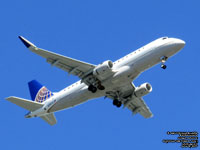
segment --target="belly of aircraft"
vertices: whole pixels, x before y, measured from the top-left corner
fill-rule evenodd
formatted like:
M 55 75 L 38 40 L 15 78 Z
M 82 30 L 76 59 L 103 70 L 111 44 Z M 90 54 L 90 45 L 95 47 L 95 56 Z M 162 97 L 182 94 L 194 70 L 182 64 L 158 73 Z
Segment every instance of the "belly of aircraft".
M 77 93 L 74 93 L 70 95 L 68 95 L 64 97 L 57 101 L 55 105 L 51 106 L 53 107 L 49 109 L 49 112 L 53 112 L 65 109 L 76 106 L 89 100 L 92 99 L 99 97 L 104 96 L 104 92 L 103 91 L 95 92 L 97 93 L 92 93 L 89 91 L 88 90 L 86 86 L 85 88 L 81 90 Z

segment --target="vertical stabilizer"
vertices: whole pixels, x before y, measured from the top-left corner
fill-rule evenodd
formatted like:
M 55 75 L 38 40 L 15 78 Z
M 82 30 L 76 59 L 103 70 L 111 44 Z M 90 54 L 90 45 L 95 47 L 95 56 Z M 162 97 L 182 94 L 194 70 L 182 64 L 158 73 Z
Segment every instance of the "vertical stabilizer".
M 53 93 L 50 91 L 44 86 L 37 81 L 35 80 L 33 80 L 28 83 L 30 93 L 32 100 L 37 102 L 41 103 L 45 101 L 52 96 L 53 96 Z

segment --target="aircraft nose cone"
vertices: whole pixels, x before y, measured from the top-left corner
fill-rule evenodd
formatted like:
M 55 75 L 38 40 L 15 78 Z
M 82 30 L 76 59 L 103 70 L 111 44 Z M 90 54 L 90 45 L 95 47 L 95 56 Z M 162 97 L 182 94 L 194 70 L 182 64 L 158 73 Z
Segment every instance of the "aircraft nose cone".
M 182 49 L 185 45 L 185 41 L 181 40 L 182 39 L 177 39 L 176 41 L 176 45 L 180 48 L 178 49 Z

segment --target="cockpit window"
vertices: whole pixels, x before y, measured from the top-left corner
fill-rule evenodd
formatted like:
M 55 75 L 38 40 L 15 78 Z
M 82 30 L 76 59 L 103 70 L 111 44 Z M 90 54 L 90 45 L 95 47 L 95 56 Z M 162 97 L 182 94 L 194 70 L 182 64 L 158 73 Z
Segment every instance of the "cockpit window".
M 164 40 L 168 38 L 169 37 L 163 37 L 162 40 Z

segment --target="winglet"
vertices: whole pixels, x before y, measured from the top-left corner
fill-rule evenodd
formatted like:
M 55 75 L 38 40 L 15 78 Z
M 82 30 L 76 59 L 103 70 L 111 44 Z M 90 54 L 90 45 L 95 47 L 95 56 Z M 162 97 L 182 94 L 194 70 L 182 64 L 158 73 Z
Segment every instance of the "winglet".
M 30 46 L 37 47 L 35 45 L 23 37 L 22 36 L 18 36 L 19 38 L 27 48 L 32 47 Z

